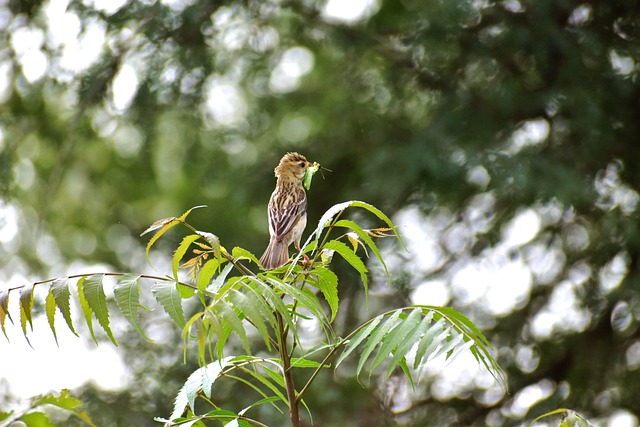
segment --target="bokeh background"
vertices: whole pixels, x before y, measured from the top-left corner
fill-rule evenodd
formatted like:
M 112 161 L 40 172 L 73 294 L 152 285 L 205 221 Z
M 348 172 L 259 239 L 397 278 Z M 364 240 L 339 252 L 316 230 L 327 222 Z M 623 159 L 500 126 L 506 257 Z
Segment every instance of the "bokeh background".
M 226 247 L 241 246 L 259 255 L 268 241 L 266 204 L 274 183 L 273 169 L 284 152 L 299 151 L 332 171 L 316 177 L 309 193 L 310 225 L 335 203 L 356 199 L 373 204 L 392 216 L 406 240 L 408 251 L 391 242 L 384 248 L 390 271 L 388 279 L 372 262 L 372 292 L 366 309 L 359 279 L 336 265 L 341 278 L 341 311 L 335 328 L 342 334 L 383 310 L 415 303 L 453 306 L 471 318 L 488 336 L 508 377 L 508 394 L 468 357 L 427 369 L 415 390 L 400 376 L 385 380 L 375 375 L 361 387 L 349 369 L 322 376 L 308 399 L 316 426 L 481 426 L 525 426 L 538 415 L 563 406 L 574 409 L 599 426 L 637 426 L 640 409 L 640 309 L 638 204 L 640 183 L 640 8 L 633 1 L 484 0 L 253 0 L 241 1 L 181 0 L 0 0 L 0 290 L 47 278 L 91 271 L 148 271 L 141 232 L 155 219 L 178 215 L 194 205 L 208 204 L 189 217 L 196 227 L 216 233 Z M 43 316 L 37 317 L 30 350 L 16 325 L 6 324 L 10 341 L 0 343 L 0 403 L 10 409 L 28 395 L 70 386 L 100 426 L 154 426 L 153 416 L 168 416 L 176 391 L 197 365 L 183 362 L 180 332 L 157 310 L 142 316 L 153 342 L 142 341 L 117 315 L 112 319 L 119 348 L 106 343 L 96 348 L 82 327 L 79 339 L 60 330 L 58 349 Z M 231 401 L 241 398 L 231 389 L 219 391 Z M 181 237 L 169 237 L 165 257 Z M 276 413 L 268 425 L 287 425 Z

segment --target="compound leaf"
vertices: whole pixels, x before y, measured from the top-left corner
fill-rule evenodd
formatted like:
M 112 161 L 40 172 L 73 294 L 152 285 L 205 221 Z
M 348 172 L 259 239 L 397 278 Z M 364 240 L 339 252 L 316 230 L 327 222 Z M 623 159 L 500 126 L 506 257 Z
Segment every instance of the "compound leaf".
M 182 306 L 182 299 L 178 290 L 174 282 L 156 282 L 152 288 L 152 293 L 158 302 L 177 325 L 181 328 L 185 327 L 186 323 Z
M 109 324 L 109 314 L 103 282 L 104 275 L 88 276 L 84 284 L 83 293 L 87 303 L 93 312 L 96 318 L 111 341 L 117 347 L 117 343 L 111 331 Z
M 114 287 L 114 295 L 116 303 L 121 312 L 138 333 L 144 338 L 151 341 L 141 328 L 139 316 L 139 311 L 140 301 L 139 303 L 140 290 L 138 282 L 140 275 L 125 274 L 118 279 Z

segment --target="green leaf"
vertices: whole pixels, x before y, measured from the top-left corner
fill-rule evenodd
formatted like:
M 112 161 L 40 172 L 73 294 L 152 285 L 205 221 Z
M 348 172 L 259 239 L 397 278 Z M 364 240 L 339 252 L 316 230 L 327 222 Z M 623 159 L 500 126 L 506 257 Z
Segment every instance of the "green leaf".
M 413 376 L 407 362 L 406 358 L 403 355 L 398 362 L 398 364 L 401 368 L 405 374 L 409 381 L 413 389 L 414 387 L 415 389 L 415 384 L 413 378 Z M 389 378 L 392 372 L 388 370 L 387 374 L 387 378 Z M 392 366 L 396 364 L 392 364 L 391 366 Z
M 339 305 L 338 288 L 338 279 L 337 275 L 327 268 L 317 268 L 309 272 L 310 275 L 317 275 L 317 281 L 315 286 L 321 291 L 331 310 L 331 317 L 330 321 L 333 322 L 337 313 Z
M 194 234 L 185 236 L 176 250 L 172 258 L 172 271 L 174 279 L 178 282 L 178 273 L 180 262 L 191 245 L 192 243 L 201 237 L 197 234 Z
M 353 352 L 353 350 L 371 334 L 384 317 L 384 315 L 379 315 L 372 319 L 367 323 L 365 325 L 361 326 L 357 333 L 350 339 L 346 341 L 345 349 L 336 363 L 336 369 L 348 355 Z
M 225 345 L 232 332 L 231 326 L 222 321 L 222 318 L 210 310 L 204 312 L 205 319 L 211 331 L 210 336 L 211 346 L 215 340 L 215 355 L 211 357 L 220 359 L 224 358 Z M 210 353 L 213 353 L 213 348 L 210 347 Z M 216 337 L 214 341 L 214 336 Z
M 243 289 L 241 293 L 245 295 L 250 299 L 256 301 L 255 303 L 263 319 L 265 319 L 270 326 L 275 330 L 277 326 L 277 320 L 272 307 L 268 302 L 264 295 L 260 293 L 252 286 L 250 282 L 242 281 Z
M 383 342 L 380 346 L 376 355 L 371 365 L 370 370 L 373 371 L 378 367 L 383 360 L 387 360 L 390 354 L 396 351 L 399 345 L 408 340 L 418 327 L 420 324 L 422 310 L 419 308 L 414 308 L 410 314 L 403 319 L 400 317 L 401 319 L 393 329 L 388 333 L 386 335 Z M 398 360 L 402 357 L 401 355 Z
M 184 363 L 188 362 L 187 361 L 187 346 L 190 339 L 194 337 L 191 332 L 192 329 L 195 325 L 196 331 L 196 336 L 198 340 L 198 361 L 200 364 L 200 360 L 204 358 L 204 349 L 200 348 L 200 336 L 199 338 L 200 329 L 206 329 L 204 324 L 202 320 L 204 312 L 197 312 L 187 321 L 182 329 L 181 335 L 183 342 L 183 348 L 184 356 L 183 354 Z
M 269 332 L 263 316 L 266 304 L 263 298 L 255 298 L 238 291 L 230 292 L 229 300 L 256 329 L 259 333 L 268 349 L 270 350 Z
M 143 236 L 146 234 L 159 229 L 163 227 L 168 223 L 172 221 L 184 222 L 187 218 L 193 209 L 207 208 L 207 205 L 199 205 L 193 207 L 184 213 L 178 218 L 174 217 L 166 218 L 155 221 L 145 230 L 139 235 Z
M 139 334 L 144 338 L 150 341 L 152 341 L 144 332 L 141 327 L 139 319 L 139 311 L 140 301 L 139 303 L 140 290 L 138 282 L 140 276 L 131 274 L 126 274 L 120 277 L 119 277 L 114 287 L 114 297 L 118 307 L 124 316 Z
M 226 377 L 234 380 L 238 382 L 247 386 L 262 396 L 262 398 L 240 411 L 239 410 L 239 414 L 244 415 L 248 410 L 261 404 L 270 403 L 278 412 L 283 413 L 281 409 L 275 404 L 279 399 L 277 396 L 268 396 L 259 386 L 244 378 L 236 375 L 232 375 L 227 372 Z M 240 425 L 235 420 L 225 425 L 228 427 L 236 427 Z M 248 373 L 250 375 L 254 373 L 253 371 L 245 368 L 241 366 L 241 370 Z M 252 424 L 249 424 L 248 427 L 252 427 Z
M 289 407 L 289 401 L 281 390 L 285 388 L 285 384 L 284 377 L 279 373 L 272 369 L 268 367 L 263 365 L 262 367 L 267 375 L 271 381 L 270 381 L 262 375 L 258 373 L 251 374 L 254 378 L 266 386 L 277 396 Z M 281 369 L 281 363 L 280 366 Z
M 220 239 L 215 235 L 211 233 L 207 232 L 197 231 L 196 233 L 202 237 L 212 247 L 215 257 L 221 257 L 222 248 L 220 243 Z
M 25 414 L 20 417 L 20 421 L 24 422 L 28 427 L 56 427 L 54 423 L 51 421 L 47 415 L 41 412 L 30 412 Z
M 506 377 L 503 371 L 491 355 L 491 346 L 488 340 L 468 318 L 454 309 L 446 307 L 439 307 L 423 306 L 423 309 L 429 309 L 438 312 L 447 317 L 447 320 L 461 333 L 465 336 L 465 340 L 472 340 L 473 344 L 469 349 L 476 360 L 484 365 L 487 370 L 491 373 L 499 384 L 506 390 L 507 386 Z
M 450 307 L 427 307 L 433 309 L 447 317 L 451 322 L 459 326 L 461 330 L 467 330 L 469 335 L 475 337 L 474 340 L 476 340 L 481 344 L 488 346 L 491 346 L 488 340 L 476 326 L 465 315 Z
M 32 319 L 32 315 L 31 311 L 33 307 L 33 303 L 34 299 L 33 294 L 34 285 L 26 286 L 26 285 L 20 289 L 20 295 L 19 299 L 20 311 L 21 326 L 23 333 L 28 342 L 29 341 L 27 337 L 27 322 L 31 326 L 31 330 L 33 330 Z
M 253 423 L 248 421 L 244 419 L 237 419 L 238 427 L 253 427 L 254 425 Z M 229 425 L 229 427 L 234 427 L 230 425 Z
M 336 240 L 332 240 L 327 242 L 326 242 L 323 248 L 326 249 L 332 250 L 338 253 L 359 273 L 363 283 L 366 295 L 368 295 L 368 281 L 367 274 L 368 270 L 361 258 L 357 255 L 344 243 Z
M 177 218 L 175 217 L 168 217 L 170 218 L 165 218 L 154 221 L 151 225 L 140 234 L 140 236 L 144 236 L 144 235 L 157 230 L 161 229 L 167 225 L 168 224 L 177 220 Z
M 468 350 L 474 342 L 469 340 L 465 341 L 463 334 L 457 333 L 447 340 L 441 348 L 439 348 L 437 352 L 433 357 L 436 357 L 443 354 L 445 355 L 445 360 L 449 360 L 453 358 L 458 354 L 463 351 Z
M 79 303 L 89 330 L 96 345 L 99 344 L 93 327 L 92 318 L 93 314 L 92 310 L 87 301 L 84 294 L 84 290 L 85 282 L 87 277 L 84 276 L 79 279 L 77 283 L 78 295 Z
M 180 223 L 178 219 L 174 217 L 163 219 L 155 222 L 141 234 L 141 236 L 149 232 L 157 230 L 155 234 L 151 238 L 147 244 L 145 251 L 146 258 L 148 263 L 151 264 L 149 256 L 150 249 L 161 236 L 169 230 Z
M 308 241 L 311 241 L 313 239 L 318 240 L 321 234 L 323 229 L 332 221 L 334 217 L 349 207 L 353 202 L 349 201 L 337 204 L 328 209 L 323 215 L 319 221 L 317 226 L 313 233 L 309 237 Z
M 257 385 L 242 377 L 231 375 L 227 373 L 227 377 L 235 380 L 247 386 L 263 397 L 263 398 L 239 412 L 242 413 L 254 406 L 256 406 L 262 403 L 271 403 L 274 409 L 282 413 L 282 410 L 273 403 L 283 399 L 284 396 L 279 389 L 262 374 L 254 369 L 251 369 L 241 366 L 241 370 L 250 376 L 256 379 L 256 382 L 263 385 L 274 393 L 274 396 L 269 396 Z
M 176 281 L 175 284 L 179 294 L 182 299 L 188 299 L 194 296 L 196 291 L 193 287 L 189 286 L 186 285 L 180 282 Z
M 9 296 L 9 290 L 2 290 L 0 293 L 0 326 L 5 337 L 8 341 L 8 338 L 5 327 L 5 321 L 7 317 L 13 322 L 11 318 L 10 314 L 8 310 Z
M 53 294 L 51 290 L 49 290 L 45 302 L 45 310 L 47 319 L 57 345 L 58 345 L 58 340 L 55 328 L 55 313 L 56 305 L 55 300 Z
M 72 321 L 70 309 L 70 293 L 68 283 L 68 279 L 56 279 L 51 286 L 51 290 L 56 304 L 63 316 L 67 324 L 67 325 L 74 335 L 78 336 L 74 328 Z
M 377 216 L 380 219 L 385 222 L 388 227 L 392 229 L 394 233 L 404 249 L 407 250 L 402 239 L 400 235 L 397 231 L 397 227 L 395 225 L 386 214 L 385 214 L 380 210 L 374 206 L 365 202 L 359 201 L 352 201 L 351 204 L 353 206 L 363 208 Z
M 42 405 L 52 405 L 58 408 L 72 413 L 83 421 L 88 425 L 92 427 L 96 427 L 95 425 L 87 413 L 81 410 L 82 401 L 70 395 L 70 390 L 64 389 L 59 394 L 53 393 L 40 396 L 32 400 L 31 407 L 36 407 Z M 39 425 L 38 423 L 33 425 Z
M 440 318 L 434 325 L 428 326 L 424 334 L 422 335 L 417 347 L 413 366 L 416 370 L 425 356 L 427 348 L 429 347 L 435 336 L 437 334 L 443 331 L 445 326 L 445 322 L 444 318 Z M 432 324 L 434 312 L 429 310 L 424 317 L 422 323 Z
M 258 260 L 254 254 L 243 248 L 239 247 L 234 247 L 232 250 L 232 255 L 234 259 L 234 260 L 238 261 L 244 259 L 249 260 L 255 264 L 260 266 L 260 264 Z
M 267 281 L 283 293 L 287 295 L 295 301 L 302 307 L 306 309 L 315 317 L 320 321 L 324 328 L 328 323 L 328 319 L 327 319 L 322 306 L 316 295 L 311 292 L 307 289 L 301 289 L 291 285 L 285 281 L 270 276 Z
M 399 234 L 396 229 L 396 227 L 387 215 L 374 206 L 364 202 L 358 201 L 347 201 L 334 205 L 325 212 L 319 221 L 317 226 L 313 233 L 311 234 L 306 243 L 307 243 L 313 240 L 318 240 L 324 228 L 331 223 L 331 221 L 346 209 L 352 206 L 362 208 L 372 213 L 384 222 L 390 228 L 391 228 L 405 250 L 407 250 Z
M 270 304 L 275 313 L 279 314 L 289 329 L 292 331 L 294 340 L 298 342 L 297 329 L 291 316 L 291 312 L 284 303 L 281 296 L 275 292 L 273 287 L 258 278 L 253 277 L 249 277 L 250 283 L 255 287 L 255 291 L 264 297 Z M 267 274 L 266 277 L 274 277 Z
M 316 369 L 321 367 L 326 368 L 330 367 L 328 366 L 330 365 L 321 365 L 319 362 L 303 358 L 304 357 L 296 358 L 295 357 L 291 359 L 291 367 L 300 368 L 311 368 Z
M 202 365 L 206 364 L 206 350 L 207 338 L 209 335 L 209 327 L 207 319 L 201 316 L 197 316 L 194 324 L 196 328 L 196 334 L 198 350 L 197 354 L 198 362 L 201 366 Z M 189 331 L 186 327 L 184 331 Z
M 414 359 L 414 369 L 434 358 L 443 355 L 446 361 L 469 349 L 479 363 L 483 363 L 500 384 L 505 388 L 504 374 L 489 352 L 490 347 L 483 337 L 474 333 L 477 329 L 468 319 L 453 309 L 427 306 L 412 306 L 382 314 L 360 327 L 344 344 L 345 350 L 336 363 L 336 368 L 357 347 L 366 340 L 356 371 L 358 376 L 376 347 L 378 351 L 370 366 L 372 372 L 386 360 L 389 364 L 387 371 L 388 377 L 399 365 L 412 383 L 411 371 L 407 365 L 406 356 L 417 344 Z M 409 314 L 404 312 L 412 310 Z
M 184 385 L 184 389 L 190 410 L 195 413 L 195 400 L 198 394 L 202 389 L 202 379 L 203 373 L 207 368 L 200 368 L 191 375 L 189 377 Z M 216 366 L 221 370 L 222 370 L 222 367 Z
M 111 331 L 109 324 L 109 315 L 106 298 L 103 286 L 103 281 L 104 275 L 96 275 L 94 276 L 90 276 L 86 279 L 83 290 L 85 299 L 91 308 L 99 323 L 113 344 L 117 347 L 117 343 Z
M 284 376 L 278 372 L 266 366 L 262 366 L 262 367 L 270 378 L 275 382 L 275 384 L 284 389 L 285 387 L 285 383 Z M 278 360 L 279 367 L 282 368 L 282 364 L 280 360 Z
M 197 284 L 197 288 L 199 292 L 204 292 L 211 280 L 214 274 L 219 270 L 220 264 L 220 260 L 217 258 L 213 258 L 205 262 L 205 263 L 200 270 L 198 275 Z
M 228 427 L 239 426 L 246 426 L 245 421 L 238 419 L 239 415 L 234 412 L 220 409 L 216 409 L 209 412 L 204 416 L 208 419 L 213 419 L 219 421 L 224 425 Z M 247 426 L 251 427 L 251 423 Z M 242 421 L 242 423 L 239 422 Z
M 341 219 L 333 224 L 334 227 L 344 227 L 349 229 L 353 231 L 374 253 L 383 266 L 386 273 L 388 274 L 388 270 L 383 258 L 380 252 L 378 247 L 368 233 L 354 221 Z
M 250 354 L 250 348 L 242 321 L 237 312 L 224 301 L 218 301 L 215 306 L 215 312 L 221 316 L 223 322 L 226 326 L 230 327 L 232 331 L 236 333 L 240 339 L 247 354 Z
M 82 419 L 85 423 L 91 427 L 97 427 L 87 412 L 82 410 L 76 410 L 74 413 L 78 418 Z
M 433 328 L 429 329 L 422 339 L 429 344 L 424 348 L 423 353 L 422 363 L 426 363 L 434 358 L 436 350 L 451 336 L 451 328 L 443 318 L 443 322 L 438 321 Z M 422 340 L 419 345 L 418 351 L 421 351 L 420 346 L 422 344 Z
M 172 319 L 181 329 L 185 327 L 186 323 L 182 306 L 182 300 L 174 282 L 156 282 L 152 288 L 152 293 L 158 302 Z
M 145 253 L 147 261 L 150 263 L 149 256 L 149 252 L 154 243 L 165 233 L 176 225 L 182 223 L 184 223 L 188 215 L 195 209 L 206 207 L 205 205 L 200 205 L 192 208 L 187 211 L 182 215 L 178 218 L 174 217 L 167 218 L 156 221 L 141 234 L 141 236 L 153 231 L 157 231 L 156 232 L 149 241 L 146 247 Z
M 52 393 L 39 396 L 33 399 L 32 404 L 33 407 L 46 404 L 53 405 L 59 408 L 71 411 L 75 411 L 79 407 L 82 405 L 82 401 L 75 397 L 73 397 L 68 389 L 64 389 L 58 393 Z
M 225 282 L 226 278 L 233 267 L 234 267 L 232 263 L 228 263 L 222 271 L 210 285 L 206 287 L 206 292 L 216 296 L 216 300 L 220 298 L 224 295 L 224 291 L 220 292 L 222 287 Z
M 383 340 L 389 330 L 396 325 L 399 318 L 403 310 L 395 310 L 387 320 L 378 328 L 374 331 L 367 341 L 364 347 L 357 366 L 356 374 L 358 377 L 362 369 L 369 356 L 373 351 Z
M 173 411 L 170 417 L 172 421 L 182 416 L 188 406 L 193 412 L 195 409 L 195 399 L 197 395 L 203 388 L 203 381 L 206 377 L 206 382 L 210 387 L 220 375 L 225 368 L 234 358 L 228 357 L 211 363 L 194 371 L 188 378 L 176 397 Z

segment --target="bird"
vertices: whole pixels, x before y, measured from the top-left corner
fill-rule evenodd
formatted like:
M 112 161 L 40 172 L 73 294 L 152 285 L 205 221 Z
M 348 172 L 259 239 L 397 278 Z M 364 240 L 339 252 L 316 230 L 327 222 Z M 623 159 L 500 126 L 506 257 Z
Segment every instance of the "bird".
M 300 252 L 300 242 L 302 234 L 306 226 L 307 218 L 306 208 L 307 204 L 306 194 L 302 184 L 307 169 L 314 165 L 304 156 L 295 152 L 287 152 L 274 170 L 277 180 L 275 189 L 271 195 L 268 205 L 268 216 L 270 241 L 260 261 L 265 270 L 275 269 L 287 263 L 289 257 L 288 248 L 292 242 L 295 248 Z

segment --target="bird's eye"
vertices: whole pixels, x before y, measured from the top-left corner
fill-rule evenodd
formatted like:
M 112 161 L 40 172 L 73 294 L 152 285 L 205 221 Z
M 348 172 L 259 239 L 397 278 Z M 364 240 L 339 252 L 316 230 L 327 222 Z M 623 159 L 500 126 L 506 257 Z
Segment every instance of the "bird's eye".
M 301 168 L 305 167 L 305 162 L 300 162 L 299 165 Z

